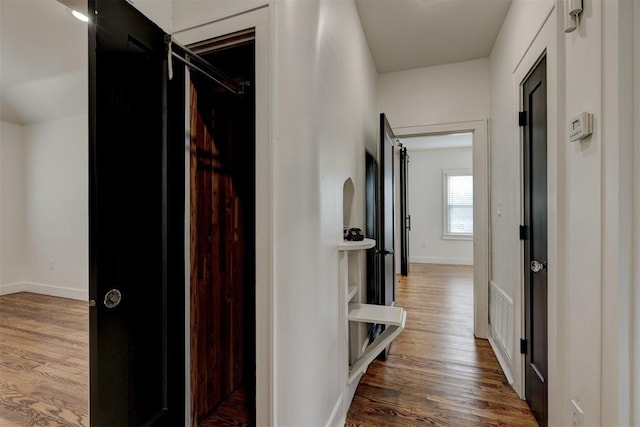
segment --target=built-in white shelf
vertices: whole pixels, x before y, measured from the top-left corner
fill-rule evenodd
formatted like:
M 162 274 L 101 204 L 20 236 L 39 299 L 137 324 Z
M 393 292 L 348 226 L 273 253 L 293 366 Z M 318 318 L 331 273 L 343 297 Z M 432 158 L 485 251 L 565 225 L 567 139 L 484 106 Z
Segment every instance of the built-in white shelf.
M 365 304 L 366 298 L 365 251 L 375 247 L 376 242 L 372 239 L 365 239 L 361 241 L 343 241 L 337 245 L 339 251 L 340 273 L 340 321 L 342 325 L 343 355 L 345 377 L 344 390 L 344 413 L 346 414 L 356 389 L 359 378 L 366 370 L 369 365 L 400 333 L 404 329 L 406 320 L 406 311 L 400 307 L 395 307 Z M 366 323 L 384 324 L 386 329 L 372 342 L 368 344 Z
M 381 324 L 398 326 L 402 324 L 403 320 L 406 316 L 403 308 L 401 307 L 355 303 L 351 303 L 349 306 L 349 312 L 348 317 L 349 321 Z
M 406 313 L 403 308 L 399 307 L 380 306 L 356 307 L 355 309 L 359 311 L 366 311 L 367 315 L 380 314 L 380 320 L 369 323 L 384 323 L 387 325 L 384 331 L 374 340 L 351 366 L 349 372 L 348 382 L 351 383 L 358 378 L 361 374 L 365 372 L 369 364 L 404 330 L 406 322 Z M 376 311 L 369 309 L 373 307 L 384 309 L 396 309 L 394 310 L 380 310 Z M 385 323 L 386 319 L 392 320 L 394 324 Z M 350 304 L 350 306 L 358 305 L 361 306 L 368 306 L 365 304 Z M 396 320 L 399 315 L 399 321 Z
M 365 238 L 364 240 L 360 241 L 349 241 L 345 240 L 338 245 L 338 249 L 342 251 L 359 250 L 364 250 L 369 249 L 374 247 L 376 242 L 372 239 Z
M 358 292 L 359 290 L 359 286 L 358 284 L 354 284 L 350 286 L 349 287 L 348 289 L 347 302 L 350 302 Z

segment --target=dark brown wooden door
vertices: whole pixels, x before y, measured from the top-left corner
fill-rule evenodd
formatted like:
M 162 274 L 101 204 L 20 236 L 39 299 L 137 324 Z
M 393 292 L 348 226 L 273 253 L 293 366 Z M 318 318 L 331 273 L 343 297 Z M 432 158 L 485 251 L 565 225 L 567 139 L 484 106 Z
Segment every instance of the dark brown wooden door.
M 255 105 L 252 84 L 247 87 L 243 96 L 232 94 L 197 73 L 191 73 L 190 119 L 191 135 L 190 151 L 191 283 L 190 289 L 191 373 L 191 403 L 192 425 L 197 426 L 224 401 L 240 389 L 248 401 L 236 403 L 235 409 L 239 415 L 246 411 L 249 419 L 253 419 L 255 411 L 255 150 Z M 219 66 L 232 75 L 234 81 L 254 81 L 254 43 L 248 43 L 203 55 L 214 66 Z M 239 418 L 227 421 L 240 423 Z
M 523 168 L 524 174 L 524 219 L 526 230 L 526 237 L 524 242 L 525 314 L 526 363 L 525 370 L 525 394 L 534 415 L 542 427 L 547 425 L 547 399 L 548 381 L 547 372 L 547 283 L 548 279 L 547 266 L 547 104 L 546 61 L 544 57 L 532 71 L 523 84 L 524 113 L 525 111 Z
M 168 82 L 164 32 L 123 0 L 91 0 L 88 5 L 92 22 L 89 27 L 89 110 L 90 178 L 89 189 L 90 211 L 90 267 L 89 294 L 95 305 L 90 309 L 90 418 L 92 426 L 157 425 L 182 425 L 184 420 L 184 76 L 177 69 L 174 82 Z
M 400 237 L 401 253 L 401 259 L 400 263 L 402 276 L 407 276 L 409 272 L 409 235 L 411 227 L 411 217 L 408 211 L 408 189 L 409 157 L 406 147 L 402 147 L 399 151 L 400 157 L 400 224 L 401 235 Z

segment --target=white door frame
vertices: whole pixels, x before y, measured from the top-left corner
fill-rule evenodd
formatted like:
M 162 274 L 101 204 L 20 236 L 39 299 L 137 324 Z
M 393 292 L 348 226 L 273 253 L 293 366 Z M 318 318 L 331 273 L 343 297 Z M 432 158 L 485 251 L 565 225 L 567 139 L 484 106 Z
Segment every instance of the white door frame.
M 556 35 L 556 18 L 555 7 L 551 7 L 546 18 L 531 44 L 518 63 L 513 73 L 513 106 L 514 140 L 519 142 L 518 170 L 520 179 L 518 186 L 518 199 L 520 203 L 520 225 L 524 218 L 523 195 L 523 154 L 522 150 L 523 130 L 518 126 L 517 113 L 523 108 L 522 83 L 541 57 L 547 55 L 547 173 L 548 261 L 547 309 L 548 329 L 547 338 L 548 370 L 547 375 L 550 379 L 548 391 L 548 420 L 561 419 L 556 415 L 561 411 L 558 394 L 558 388 L 552 385 L 561 382 L 561 372 L 555 356 L 558 352 L 560 329 L 561 323 L 558 310 L 558 287 L 560 270 L 559 237 L 558 239 L 559 224 L 564 218 L 564 213 L 560 208 L 560 195 L 563 189 L 564 177 L 560 174 L 558 165 L 564 158 L 562 147 L 558 147 L 558 59 Z M 519 339 L 524 337 L 524 243 L 520 241 L 520 256 L 516 268 L 518 281 L 514 291 L 514 330 L 517 334 L 513 343 L 519 343 Z M 514 351 L 514 382 L 513 387 L 521 398 L 525 399 L 525 357 L 517 352 L 517 347 Z
M 474 335 L 478 338 L 488 339 L 488 308 L 490 249 L 490 219 L 489 210 L 490 206 L 489 175 L 489 149 L 488 124 L 486 120 L 461 122 L 394 128 L 396 138 L 406 138 L 412 136 L 469 132 L 473 133 L 473 164 L 474 186 L 474 235 L 473 239 L 474 291 Z
M 256 208 L 261 212 L 256 217 L 256 418 L 257 425 L 275 425 L 275 361 L 274 318 L 275 312 L 273 229 L 274 231 L 273 175 L 272 99 L 271 95 L 272 77 L 270 15 L 270 8 L 265 6 L 209 23 L 178 31 L 173 34 L 181 44 L 186 45 L 251 28 L 255 28 L 255 73 L 256 119 Z M 186 350 L 185 371 L 186 425 L 191 425 L 190 403 L 191 399 L 190 370 L 190 346 L 189 269 L 186 270 L 186 281 L 185 346 Z M 186 205 L 187 249 L 189 246 L 189 204 L 189 179 L 187 174 L 186 185 Z M 187 265 L 191 265 L 187 251 Z M 187 148 L 186 153 L 187 159 L 189 152 Z

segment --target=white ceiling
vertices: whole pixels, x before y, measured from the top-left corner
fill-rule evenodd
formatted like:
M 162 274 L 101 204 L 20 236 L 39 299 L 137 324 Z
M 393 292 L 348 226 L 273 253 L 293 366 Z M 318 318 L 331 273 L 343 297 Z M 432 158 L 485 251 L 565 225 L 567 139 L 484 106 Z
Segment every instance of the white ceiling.
M 55 0 L 0 0 L 0 120 L 26 124 L 87 112 L 87 25 L 71 17 L 70 10 Z M 355 0 L 367 39 L 379 72 L 386 72 L 469 60 L 488 56 L 512 0 Z
M 370 49 L 379 73 L 403 70 L 459 62 L 488 57 L 512 0 L 355 0 L 358 11 Z
M 442 149 L 467 148 L 471 148 L 473 143 L 473 133 L 458 133 L 456 134 L 428 135 L 424 136 L 417 136 L 402 138 L 399 140 L 408 151 L 437 150 Z
M 54 0 L 0 0 L 0 120 L 26 124 L 49 120 L 86 112 L 88 100 L 87 79 L 88 32 L 87 25 L 72 17 L 68 8 Z

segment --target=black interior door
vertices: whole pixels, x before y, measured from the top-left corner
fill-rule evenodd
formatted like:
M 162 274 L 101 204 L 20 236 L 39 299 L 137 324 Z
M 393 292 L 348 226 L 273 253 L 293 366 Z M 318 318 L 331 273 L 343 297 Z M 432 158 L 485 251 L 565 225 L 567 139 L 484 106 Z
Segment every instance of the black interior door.
M 90 296 L 93 306 L 90 311 L 90 425 L 101 426 L 148 425 L 183 425 L 184 421 L 184 166 L 185 159 L 184 122 L 184 76 L 178 66 L 172 83 L 168 81 L 164 32 L 123 0 L 90 0 L 89 9 L 93 22 L 89 27 L 89 53 L 90 233 Z
M 379 175 L 380 179 L 380 201 L 378 208 L 379 233 L 377 242 L 376 251 L 379 258 L 380 274 L 380 298 L 377 304 L 386 305 L 393 305 L 395 301 L 395 281 L 394 218 L 395 184 L 394 171 L 394 151 L 395 135 L 383 112 L 380 116 L 380 171 Z M 387 350 L 386 348 L 381 356 L 386 357 Z
M 547 112 L 546 58 L 542 58 L 524 82 L 523 89 L 524 109 L 525 113 L 523 161 L 524 181 L 524 216 L 526 231 L 524 246 L 525 280 L 525 337 L 527 345 L 525 375 L 525 395 L 534 415 L 542 427 L 547 425 L 547 295 Z
M 401 259 L 400 263 L 402 276 L 407 276 L 409 272 L 409 234 L 411 227 L 411 217 L 408 211 L 408 174 L 409 156 L 406 147 L 402 147 L 399 151 L 400 155 L 400 222 L 401 235 L 400 237 L 401 253 Z
M 373 155 L 367 152 L 365 161 L 366 165 L 365 178 L 365 202 L 366 208 L 365 233 L 366 237 L 373 239 L 377 242 L 379 233 L 378 209 L 379 203 L 379 186 L 378 163 Z M 381 300 L 381 291 L 379 275 L 380 273 L 379 258 L 376 247 L 366 251 L 367 291 L 367 304 L 379 304 Z M 371 338 L 375 338 L 372 334 Z

